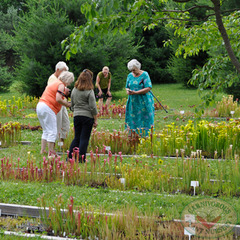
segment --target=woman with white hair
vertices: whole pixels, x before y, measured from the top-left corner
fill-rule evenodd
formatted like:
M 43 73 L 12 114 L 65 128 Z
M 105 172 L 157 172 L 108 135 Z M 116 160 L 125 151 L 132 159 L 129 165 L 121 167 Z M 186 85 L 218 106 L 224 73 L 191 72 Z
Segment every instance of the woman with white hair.
M 128 95 L 129 95 L 126 107 L 126 112 L 125 119 L 126 127 L 130 130 L 132 130 L 144 137 L 148 135 L 148 132 L 154 124 L 154 100 L 152 95 L 149 91 L 152 89 L 152 84 L 149 75 L 146 71 L 141 70 L 141 64 L 136 59 L 132 59 L 127 66 L 130 72 L 128 76 L 126 83 L 126 90 Z
M 43 130 L 41 145 L 41 154 L 45 153 L 46 146 L 48 143 L 48 155 L 55 155 L 54 146 L 57 136 L 57 124 L 56 117 L 57 113 L 61 110 L 62 105 L 67 107 L 71 107 L 71 102 L 64 101 L 65 96 L 67 98 L 66 93 L 68 93 L 66 86 L 68 86 L 74 81 L 74 77 L 73 73 L 67 71 L 63 71 L 60 75 L 57 80 L 56 80 L 51 84 L 46 87 L 40 99 L 36 109 L 37 115 Z

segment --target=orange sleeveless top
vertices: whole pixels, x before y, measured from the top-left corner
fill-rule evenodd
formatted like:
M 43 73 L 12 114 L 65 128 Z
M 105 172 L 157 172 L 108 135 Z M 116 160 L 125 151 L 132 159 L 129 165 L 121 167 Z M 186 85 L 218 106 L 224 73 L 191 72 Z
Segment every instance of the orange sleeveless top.
M 61 109 L 62 105 L 56 101 L 56 95 L 58 88 L 60 84 L 64 84 L 59 80 L 58 79 L 46 87 L 39 101 L 39 102 L 43 102 L 53 110 L 56 115 Z M 63 99 L 65 98 L 63 97 L 62 97 Z

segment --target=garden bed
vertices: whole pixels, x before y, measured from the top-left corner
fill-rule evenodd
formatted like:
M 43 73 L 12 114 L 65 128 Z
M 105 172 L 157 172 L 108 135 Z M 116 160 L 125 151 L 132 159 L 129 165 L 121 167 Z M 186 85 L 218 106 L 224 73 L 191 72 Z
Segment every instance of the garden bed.
M 54 231 L 52 227 L 46 226 L 46 218 L 44 224 L 39 220 L 40 216 L 43 216 L 43 210 L 45 217 L 50 218 L 53 210 L 46 207 L 42 208 L 33 206 L 29 206 L 10 204 L 6 204 L 0 203 L 1 216 L 0 221 L 2 224 L 2 229 L 8 228 L 8 230 L 14 230 L 18 232 L 27 233 L 40 233 L 49 236 L 54 236 Z M 145 239 L 149 237 L 152 239 L 167 239 L 168 236 L 171 239 L 184 239 L 184 226 L 180 220 L 173 220 L 167 221 L 161 220 L 161 216 L 158 216 L 154 221 L 154 218 L 145 216 L 134 216 L 142 220 L 140 221 L 142 222 L 146 221 L 143 219 L 148 219 L 148 221 L 152 221 L 156 224 L 154 229 L 142 230 L 136 230 L 136 239 Z M 232 226 L 233 239 L 240 236 L 240 225 L 235 225 L 237 226 Z M 105 217 L 116 217 L 117 215 L 110 213 L 101 213 L 88 211 L 84 213 L 90 216 L 93 214 L 101 214 Z M 69 209 L 61 209 L 61 213 L 63 217 L 67 217 Z M 66 234 L 64 231 L 62 234 L 65 240 L 66 238 Z M 9 232 L 5 234 L 14 234 L 14 232 Z M 80 237 L 74 236 L 78 239 L 83 239 Z M 77 210 L 73 210 L 73 212 L 77 213 Z M 25 219 L 20 217 L 28 217 Z M 67 219 L 63 220 L 67 223 Z M 7 226 L 4 226 L 4 222 Z M 194 239 L 194 236 L 191 237 Z M 124 235 L 121 236 L 124 237 Z

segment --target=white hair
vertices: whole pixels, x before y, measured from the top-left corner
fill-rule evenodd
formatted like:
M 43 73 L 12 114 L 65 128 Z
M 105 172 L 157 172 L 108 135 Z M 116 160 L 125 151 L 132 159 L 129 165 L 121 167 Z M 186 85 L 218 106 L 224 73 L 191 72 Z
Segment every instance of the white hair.
M 62 61 L 61 61 L 57 63 L 55 67 L 55 71 L 57 71 L 58 68 L 60 71 L 64 69 L 66 69 L 67 72 L 69 69 L 66 63 Z
M 135 67 L 140 70 L 141 68 L 141 63 L 136 60 L 137 59 L 133 59 L 129 62 L 128 62 L 127 66 L 130 72 L 133 68 L 134 67 Z
M 74 74 L 71 72 L 67 71 L 63 71 L 59 76 L 58 79 L 62 81 L 65 85 L 70 85 L 74 80 Z

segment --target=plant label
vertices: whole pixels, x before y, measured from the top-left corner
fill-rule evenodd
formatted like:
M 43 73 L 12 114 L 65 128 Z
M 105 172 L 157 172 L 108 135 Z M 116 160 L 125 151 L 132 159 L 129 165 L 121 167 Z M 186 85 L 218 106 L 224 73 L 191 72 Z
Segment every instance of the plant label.
M 0 142 L 0 147 L 2 144 L 0 140 Z
M 195 215 L 190 214 L 186 214 L 185 217 L 185 222 L 189 222 L 189 226 L 191 226 L 191 223 L 195 223 Z
M 105 149 L 106 151 L 110 151 L 111 149 L 111 147 L 110 146 L 106 146 Z
M 121 118 L 121 113 L 119 113 L 119 117 Z
M 181 109 L 180 114 L 184 114 L 184 110 L 182 110 Z
M 63 142 L 58 142 L 58 146 L 63 146 Z
M 195 235 L 195 228 L 191 227 L 184 227 L 184 235 L 188 235 L 189 236 L 189 240 L 191 236 L 194 235 Z
M 196 187 L 200 186 L 199 185 L 199 181 L 191 181 L 191 186 Z
M 126 179 L 124 178 L 120 178 L 120 182 L 124 185 L 125 185 Z

